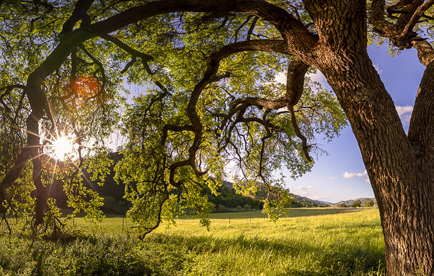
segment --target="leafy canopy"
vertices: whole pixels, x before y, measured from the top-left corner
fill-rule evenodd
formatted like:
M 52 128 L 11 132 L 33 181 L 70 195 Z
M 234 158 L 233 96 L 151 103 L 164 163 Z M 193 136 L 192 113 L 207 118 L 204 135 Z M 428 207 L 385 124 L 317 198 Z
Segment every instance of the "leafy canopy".
M 316 141 L 318 136 L 327 140 L 334 138 L 347 123 L 334 95 L 303 75 L 297 87 L 290 87 L 299 67 L 304 72 L 315 73 L 314 69 L 300 63 L 283 48 L 281 34 L 264 19 L 251 15 L 193 12 L 165 12 L 126 24 L 107 25 L 110 31 L 91 32 L 99 27 L 97 22 L 106 22 L 116 15 L 146 5 L 149 1 L 111 1 L 19 1 L 5 1 L 0 12 L 1 81 L 0 88 L 1 103 L 0 180 L 13 165 L 17 155 L 26 144 L 26 121 L 32 107 L 23 91 L 29 75 L 45 66 L 55 68 L 43 78 L 42 86 L 52 114 L 40 119 L 42 154 L 46 160 L 43 167 L 45 186 L 62 182 L 71 207 L 88 210 L 94 216 L 102 200 L 83 184 L 82 170 L 86 169 L 97 178 L 107 174 L 110 163 L 105 152 L 110 134 L 118 127 L 127 141 L 122 146 L 123 159 L 116 165 L 116 178 L 126 184 L 126 197 L 132 204 L 129 214 L 146 233 L 158 226 L 162 220 L 172 221 L 177 214 L 193 210 L 203 218 L 203 224 L 209 225 L 206 215 L 212 209 L 203 190 L 205 186 L 215 193 L 223 179 L 233 177 L 237 190 L 254 192 L 260 182 L 270 190 L 263 209 L 274 219 L 289 199 L 282 177 L 277 174 L 283 164 L 295 178 L 310 170 L 313 164 L 310 154 L 319 152 Z M 58 133 L 72 134 L 80 146 L 77 155 L 60 166 L 46 156 L 46 149 Z M 306 21 L 310 18 L 297 0 L 289 6 L 282 1 L 269 1 Z M 32 172 L 29 168 L 28 173 L 14 181 L 11 190 L 21 187 L 19 183 Z M 63 50 L 63 60 L 51 61 L 51 57 Z M 278 82 L 277 75 L 288 77 L 288 82 Z M 76 39 L 67 46 L 62 44 L 74 35 Z M 134 96 L 132 100 L 124 101 L 128 93 Z M 15 202 L 10 190 L 9 203 Z

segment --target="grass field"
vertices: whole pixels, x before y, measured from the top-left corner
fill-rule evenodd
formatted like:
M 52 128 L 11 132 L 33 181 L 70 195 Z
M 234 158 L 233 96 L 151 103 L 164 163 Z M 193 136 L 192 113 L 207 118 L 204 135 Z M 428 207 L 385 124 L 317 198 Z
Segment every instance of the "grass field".
M 0 275 L 301 275 L 384 275 L 384 243 L 377 209 L 349 209 L 315 208 L 315 209 L 291 209 L 288 217 L 279 219 L 276 223 L 264 218 L 260 212 L 254 212 L 211 214 L 212 223 L 209 231 L 199 225 L 198 219 L 190 218 L 177 220 L 177 226 L 168 228 L 163 226 L 141 241 L 135 238 L 131 233 L 131 222 L 121 217 L 109 217 L 98 228 L 87 224 L 84 219 L 75 219 L 74 224 L 82 227 L 89 233 L 82 238 L 66 244 L 4 236 L 0 239 Z

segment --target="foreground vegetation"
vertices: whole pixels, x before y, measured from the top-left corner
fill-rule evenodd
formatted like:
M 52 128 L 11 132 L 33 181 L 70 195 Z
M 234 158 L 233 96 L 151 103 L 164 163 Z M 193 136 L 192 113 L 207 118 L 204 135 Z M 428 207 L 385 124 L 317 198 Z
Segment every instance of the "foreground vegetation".
M 177 227 L 162 227 L 147 237 L 141 242 L 133 236 L 129 224 L 122 218 L 108 218 L 99 226 L 90 226 L 82 219 L 76 219 L 74 223 L 78 226 L 86 225 L 85 231 L 72 241 L 66 242 L 31 239 L 16 235 L 11 236 L 3 235 L 0 239 L 0 275 L 384 275 L 384 243 L 377 209 L 349 209 L 345 212 L 340 209 L 311 209 L 291 210 L 292 217 L 283 218 L 275 223 L 263 218 L 258 212 L 232 213 L 230 222 L 223 214 L 215 214 L 209 231 L 200 226 L 197 219 L 183 219 L 177 221 Z

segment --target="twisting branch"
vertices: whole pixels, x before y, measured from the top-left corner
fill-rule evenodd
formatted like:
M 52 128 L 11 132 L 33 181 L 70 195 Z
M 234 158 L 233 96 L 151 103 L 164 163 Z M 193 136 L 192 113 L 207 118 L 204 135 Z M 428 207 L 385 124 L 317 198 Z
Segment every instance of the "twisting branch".
M 426 66 L 434 60 L 434 49 L 429 42 L 417 35 L 413 30 L 413 29 L 423 15 L 423 13 L 433 5 L 434 1 L 429 0 L 424 3 L 420 1 L 415 2 L 406 0 L 404 1 L 399 1 L 394 5 L 388 8 L 389 17 L 392 17 L 392 13 L 397 11 L 401 12 L 395 25 L 385 19 L 385 14 L 384 10 L 385 6 L 385 0 L 373 0 L 371 6 L 371 11 L 369 15 L 369 21 L 374 27 L 374 32 L 383 37 L 389 38 L 394 45 L 400 49 L 404 49 L 414 47 L 418 52 L 418 57 L 421 63 Z
M 289 64 L 287 74 L 287 90 L 286 94 L 287 102 L 287 106 L 290 113 L 291 121 L 292 125 L 297 136 L 302 142 L 302 148 L 305 156 L 308 161 L 312 163 L 312 159 L 309 154 L 309 147 L 307 144 L 307 139 L 302 133 L 299 127 L 295 116 L 294 107 L 300 99 L 302 95 L 305 75 L 309 66 L 303 62 L 299 60 L 295 59 Z
M 283 53 L 287 53 L 282 40 L 250 40 L 231 44 L 225 46 L 210 56 L 207 62 L 207 67 L 201 80 L 195 87 L 192 92 L 187 108 L 187 115 L 190 121 L 192 129 L 191 130 L 194 134 L 194 139 L 190 148 L 189 149 L 189 154 L 187 159 L 173 163 L 170 167 L 170 183 L 175 186 L 180 186 L 180 183 L 176 183 L 174 180 L 174 176 L 177 169 L 183 166 L 190 166 L 198 177 L 206 173 L 199 170 L 196 164 L 196 153 L 199 149 L 202 141 L 203 131 L 203 127 L 199 117 L 196 111 L 196 105 L 202 92 L 206 87 L 209 84 L 219 79 L 220 78 L 216 78 L 220 63 L 220 61 L 228 56 L 239 52 L 248 51 L 273 51 Z

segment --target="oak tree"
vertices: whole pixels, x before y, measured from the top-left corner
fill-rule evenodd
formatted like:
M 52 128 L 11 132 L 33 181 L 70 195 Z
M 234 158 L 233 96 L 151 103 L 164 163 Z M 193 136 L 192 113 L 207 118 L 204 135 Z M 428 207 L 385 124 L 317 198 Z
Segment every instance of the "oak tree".
M 433 19 L 431 0 L 371 0 L 293 0 L 179 0 L 143 1 L 87 0 L 67 1 L 31 0 L 25 1 L 1 1 L 1 51 L 0 118 L 3 123 L 1 135 L 0 196 L 3 214 L 13 207 L 12 191 L 21 186 L 30 169 L 36 192 L 36 224 L 41 224 L 48 205 L 49 189 L 55 178 L 47 148 L 54 141 L 59 125 L 79 143 L 78 167 L 88 166 L 98 177 L 106 162 L 85 162 L 82 154 L 103 160 L 104 156 L 90 144 L 103 142 L 113 125 L 119 120 L 120 91 L 125 82 L 140 85 L 147 91 L 121 111 L 123 119 L 120 124 L 128 138 L 123 150 L 125 158 L 118 165 L 118 178 L 127 184 L 127 197 L 133 204 L 130 214 L 141 226 L 145 234 L 157 227 L 162 219 L 170 219 L 179 208 L 192 208 L 201 214 L 209 208 L 201 191 L 205 185 L 215 190 L 215 180 L 221 181 L 227 162 L 239 168 L 239 186 L 253 189 L 252 179 L 267 183 L 271 192 L 266 205 L 271 214 L 286 200 L 283 185 L 272 186 L 275 170 L 284 163 L 295 176 L 310 169 L 315 145 L 314 135 L 320 133 L 332 139 L 345 124 L 342 109 L 356 137 L 379 208 L 386 247 L 386 261 L 389 275 L 412 275 L 418 271 L 430 275 L 434 273 L 434 191 L 432 164 L 434 160 L 433 117 L 433 68 L 434 51 L 429 30 Z M 416 48 L 420 62 L 426 67 L 416 98 L 408 132 L 404 130 L 392 100 L 367 54 L 367 45 L 374 40 L 387 41 L 397 50 Z M 84 203 L 75 196 L 81 184 L 77 169 L 69 168 L 61 172 L 69 180 L 70 194 L 79 209 Z M 321 70 L 332 88 L 335 96 L 312 84 L 307 77 L 311 70 Z M 286 84 L 275 82 L 275 75 L 285 71 Z M 87 197 L 99 200 L 88 190 Z

